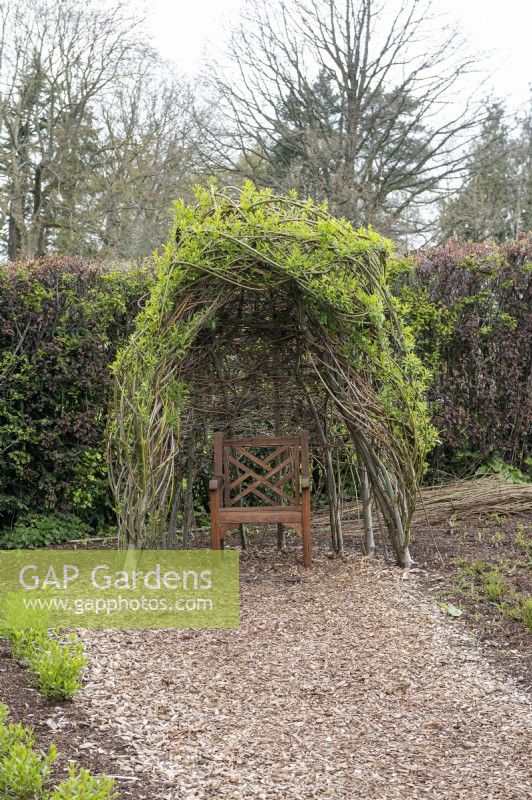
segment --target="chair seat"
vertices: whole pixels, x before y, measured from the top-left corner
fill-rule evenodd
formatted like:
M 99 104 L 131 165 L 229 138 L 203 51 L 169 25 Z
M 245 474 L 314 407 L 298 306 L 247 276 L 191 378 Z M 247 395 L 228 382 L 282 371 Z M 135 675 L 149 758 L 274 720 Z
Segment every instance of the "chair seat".
M 235 523 L 246 522 L 250 523 L 273 522 L 280 522 L 288 525 L 292 522 L 301 522 L 302 518 L 302 506 L 280 507 L 269 506 L 265 507 L 239 507 L 219 508 L 219 523 Z

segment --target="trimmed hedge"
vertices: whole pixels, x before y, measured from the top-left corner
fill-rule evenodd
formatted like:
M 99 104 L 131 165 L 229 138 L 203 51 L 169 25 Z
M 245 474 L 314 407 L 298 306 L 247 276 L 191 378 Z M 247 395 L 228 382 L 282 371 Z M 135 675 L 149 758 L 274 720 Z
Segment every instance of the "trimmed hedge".
M 440 432 L 441 444 L 431 455 L 432 466 L 456 472 L 467 472 L 479 465 L 502 460 L 530 473 L 532 414 L 531 374 L 532 370 L 532 235 L 500 245 L 490 242 L 480 244 L 451 242 L 446 246 L 418 253 L 412 266 L 404 268 L 398 279 L 397 293 L 407 307 L 406 313 L 415 332 L 419 354 L 433 371 L 433 382 L 429 393 L 434 423 Z
M 50 511 L 74 513 L 83 521 L 96 525 L 114 519 L 107 483 L 104 437 L 111 376 L 109 366 L 128 334 L 151 281 L 151 267 L 145 265 L 101 266 L 74 259 L 56 257 L 49 259 L 0 267 L 0 526 L 12 527 L 18 517 L 32 511 L 43 513 Z
M 57 748 L 52 744 L 46 754 L 36 749 L 36 737 L 33 729 L 18 723 L 8 722 L 9 711 L 4 704 L 0 702 L 0 797 L 6 800 L 118 800 L 119 795 L 114 790 L 114 779 L 104 775 L 94 776 L 88 770 L 79 767 L 73 762 L 69 763 L 68 777 L 51 789 L 51 769 L 58 756 Z

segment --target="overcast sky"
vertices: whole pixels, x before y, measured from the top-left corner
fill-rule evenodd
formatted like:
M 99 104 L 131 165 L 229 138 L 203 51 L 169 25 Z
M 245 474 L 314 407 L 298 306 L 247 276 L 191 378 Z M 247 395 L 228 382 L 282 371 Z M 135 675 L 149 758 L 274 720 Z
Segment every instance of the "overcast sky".
M 511 107 L 526 102 L 532 77 L 531 35 L 532 25 L 532 2 L 524 0 L 435 0 L 434 5 L 460 25 L 475 51 L 490 51 L 486 63 L 492 75 L 488 84 L 493 93 L 506 99 Z M 236 20 L 243 0 L 144 0 L 143 4 L 148 10 L 148 25 L 155 44 L 165 57 L 174 60 L 183 71 L 194 74 L 203 59 L 218 46 L 231 19 Z

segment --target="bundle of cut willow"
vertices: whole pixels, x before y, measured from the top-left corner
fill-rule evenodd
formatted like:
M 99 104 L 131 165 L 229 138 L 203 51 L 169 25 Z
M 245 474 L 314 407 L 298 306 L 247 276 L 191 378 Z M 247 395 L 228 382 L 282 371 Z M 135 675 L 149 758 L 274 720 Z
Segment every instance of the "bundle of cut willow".
M 513 484 L 500 476 L 492 475 L 475 479 L 463 480 L 441 485 L 424 487 L 419 491 L 416 511 L 414 515 L 412 527 L 415 532 L 417 526 L 454 526 L 468 519 L 496 513 L 502 517 L 509 516 L 532 516 L 532 484 Z M 344 503 L 342 511 L 344 525 L 348 526 L 362 524 L 362 503 Z M 328 509 L 320 509 L 314 516 L 314 523 L 318 525 L 328 523 Z

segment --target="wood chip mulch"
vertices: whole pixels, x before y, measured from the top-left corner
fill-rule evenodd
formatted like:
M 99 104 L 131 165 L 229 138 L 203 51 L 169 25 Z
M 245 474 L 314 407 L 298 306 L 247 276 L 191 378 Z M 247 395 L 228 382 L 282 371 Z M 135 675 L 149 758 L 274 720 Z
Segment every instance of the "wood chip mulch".
M 312 571 L 301 570 L 298 552 L 284 555 L 264 551 L 242 559 L 241 624 L 238 630 L 90 631 L 84 633 L 91 662 L 89 681 L 75 703 L 99 735 L 124 743 L 115 767 L 139 786 L 152 784 L 150 800 L 394 800 L 477 800 L 530 800 L 532 781 L 530 765 L 531 706 L 520 686 L 489 662 L 461 620 L 447 618 L 430 600 L 417 574 L 350 555 L 338 560 L 319 555 Z

